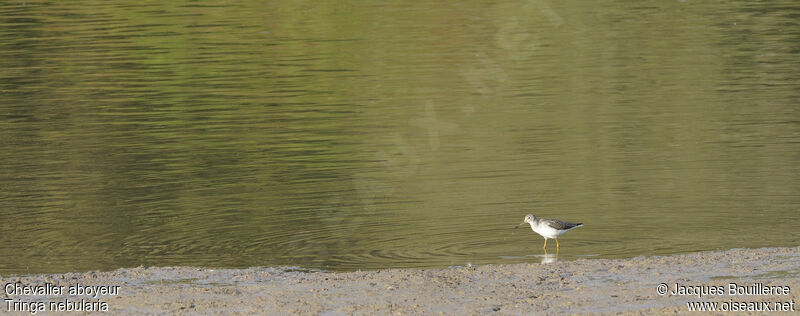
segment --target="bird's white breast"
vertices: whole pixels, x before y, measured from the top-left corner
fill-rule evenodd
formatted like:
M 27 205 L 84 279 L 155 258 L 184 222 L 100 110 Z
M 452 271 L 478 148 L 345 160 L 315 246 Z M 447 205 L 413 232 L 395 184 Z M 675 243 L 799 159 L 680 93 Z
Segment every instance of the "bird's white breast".
M 532 223 L 530 223 L 532 230 L 546 238 L 555 239 L 560 233 L 562 233 L 555 229 L 544 223 L 540 223 L 539 225 L 535 225 Z

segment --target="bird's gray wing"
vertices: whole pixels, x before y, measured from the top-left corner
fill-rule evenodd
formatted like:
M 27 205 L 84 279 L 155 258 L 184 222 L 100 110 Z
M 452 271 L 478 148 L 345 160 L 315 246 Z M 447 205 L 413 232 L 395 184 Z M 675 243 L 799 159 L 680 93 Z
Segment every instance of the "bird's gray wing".
M 547 220 L 547 225 L 555 229 L 560 230 L 567 230 L 582 225 L 582 223 L 574 223 L 558 220 L 550 219 L 552 220 Z

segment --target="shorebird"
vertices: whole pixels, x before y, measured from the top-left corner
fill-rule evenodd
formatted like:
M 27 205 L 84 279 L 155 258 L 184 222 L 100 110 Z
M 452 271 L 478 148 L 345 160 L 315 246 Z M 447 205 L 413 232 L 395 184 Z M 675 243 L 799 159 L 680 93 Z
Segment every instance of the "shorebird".
M 557 249 L 560 249 L 560 245 L 557 239 L 557 237 L 574 228 L 582 227 L 584 223 L 573 223 L 559 220 L 538 218 L 532 214 L 525 215 L 524 221 L 515 227 L 516 228 L 526 223 L 529 223 L 533 231 L 544 237 L 545 240 L 543 248 L 546 250 L 547 239 L 555 239 L 557 243 Z

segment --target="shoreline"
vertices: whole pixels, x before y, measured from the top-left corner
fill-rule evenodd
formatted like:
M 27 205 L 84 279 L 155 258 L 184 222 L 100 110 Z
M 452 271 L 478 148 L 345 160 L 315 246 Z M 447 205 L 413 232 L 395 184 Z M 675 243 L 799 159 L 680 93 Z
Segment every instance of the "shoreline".
M 753 309 L 767 307 L 800 309 L 795 303 L 800 301 L 800 247 L 785 248 L 735 249 L 667 256 L 639 257 L 628 259 L 581 259 L 574 261 L 492 265 L 435 269 L 401 269 L 343 272 L 301 272 L 291 268 L 210 269 L 190 267 L 125 268 L 107 272 L 94 272 L 0 276 L 3 293 L 2 312 L 29 309 L 18 312 L 30 315 L 33 308 L 45 313 L 49 311 L 100 310 L 103 305 L 113 314 L 325 314 L 329 315 L 362 314 L 529 314 L 534 312 L 546 314 L 577 313 L 621 314 L 642 314 L 688 312 L 687 302 L 719 302 L 719 307 Z M 662 282 L 669 288 L 666 296 L 658 293 Z M 49 288 L 51 292 L 37 292 L 36 287 Z

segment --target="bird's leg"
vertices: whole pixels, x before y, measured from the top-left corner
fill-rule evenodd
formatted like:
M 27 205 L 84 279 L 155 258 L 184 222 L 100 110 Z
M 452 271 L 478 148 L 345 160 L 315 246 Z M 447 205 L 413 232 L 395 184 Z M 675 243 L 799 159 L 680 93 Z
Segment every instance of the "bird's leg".
M 545 240 L 544 244 L 543 249 L 546 249 L 547 239 L 546 237 Z
M 557 243 L 557 249 L 560 249 L 560 245 L 557 239 L 555 239 Z

